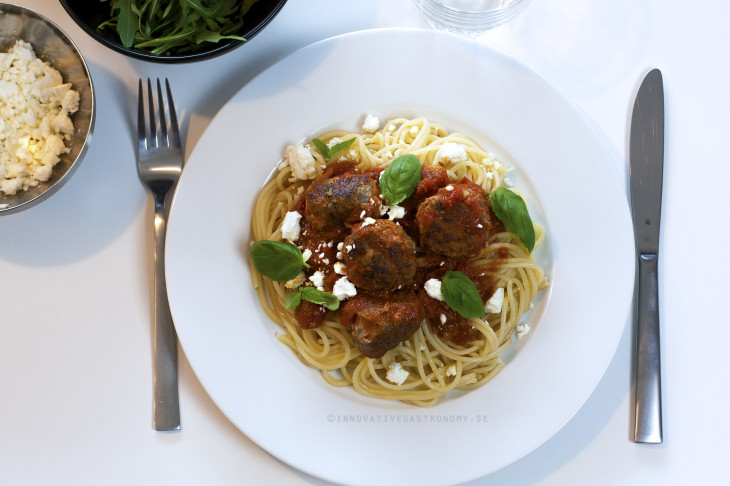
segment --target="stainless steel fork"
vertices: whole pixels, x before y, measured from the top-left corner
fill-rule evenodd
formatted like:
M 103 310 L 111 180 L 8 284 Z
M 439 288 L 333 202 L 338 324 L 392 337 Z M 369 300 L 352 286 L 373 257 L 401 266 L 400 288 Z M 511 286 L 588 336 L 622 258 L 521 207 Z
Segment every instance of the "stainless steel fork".
M 169 130 L 165 115 L 163 95 L 159 78 L 157 82 L 157 90 L 159 121 L 159 134 L 156 127 L 152 83 L 147 79 L 149 131 L 145 125 L 145 112 L 143 96 L 143 84 L 140 78 L 138 95 L 137 160 L 138 174 L 141 181 L 151 194 L 154 201 L 154 315 L 152 344 L 153 352 L 153 425 L 156 430 L 176 430 L 180 428 L 177 357 L 177 338 L 169 308 L 164 269 L 164 257 L 167 220 L 167 196 L 178 180 L 183 168 L 183 159 L 178 124 L 169 82 L 165 80 L 170 123 Z

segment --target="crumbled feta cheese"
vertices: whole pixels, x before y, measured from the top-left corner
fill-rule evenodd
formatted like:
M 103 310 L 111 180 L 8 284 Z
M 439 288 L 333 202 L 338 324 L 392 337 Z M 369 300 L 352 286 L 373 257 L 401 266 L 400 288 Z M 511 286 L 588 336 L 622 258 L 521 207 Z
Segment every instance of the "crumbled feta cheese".
M 408 377 L 409 373 L 407 370 L 403 369 L 400 363 L 394 362 L 389 365 L 388 370 L 386 374 L 386 379 L 398 385 L 402 385 Z
M 396 205 L 387 206 L 386 210 L 387 210 L 389 220 L 393 220 L 403 218 L 405 215 L 405 208 L 402 207 L 396 204 Z
M 477 228 L 482 229 L 483 227 L 484 226 L 480 223 L 478 223 L 477 226 Z
M 285 283 L 285 287 L 290 289 L 297 288 L 303 284 L 304 280 L 304 273 L 302 272 L 296 277 L 286 282 Z
M 418 133 L 419 129 L 417 126 L 412 126 L 409 131 L 410 133 L 410 134 L 414 135 Z
M 329 148 L 331 148 L 335 145 L 342 142 L 342 140 L 341 139 L 337 137 L 333 137 L 327 144 L 328 149 Z
M 447 367 L 446 372 L 445 371 L 446 376 L 456 376 L 457 372 L 456 366 L 455 364 L 451 364 L 451 365 Z
M 452 185 L 447 185 L 444 189 L 448 191 L 452 191 L 454 190 L 454 186 Z
M 299 238 L 300 232 L 300 221 L 302 216 L 299 212 L 295 211 L 290 211 L 286 213 L 286 214 L 281 227 L 282 238 L 291 241 L 295 241 Z
M 463 145 L 451 142 L 446 142 L 440 147 L 435 156 L 435 161 L 439 163 L 444 163 L 448 162 L 453 163 L 463 162 L 468 159 L 466 151 Z
M 326 265 L 328 265 L 330 263 L 329 260 L 330 259 L 324 258 L 320 261 Z
M 346 252 L 349 253 L 354 247 L 354 245 L 346 245 L 345 248 Z
M 308 261 L 312 254 L 312 252 L 310 249 L 306 249 L 302 252 L 303 260 L 304 262 Z
M 343 276 L 335 282 L 332 293 L 341 301 L 353 296 L 357 295 L 357 290 L 354 284 L 348 280 L 346 276 Z
M 380 122 L 377 116 L 368 114 L 365 118 L 362 127 L 363 130 L 368 133 L 372 133 L 378 130 L 380 126 Z
M 338 251 L 336 255 L 336 258 L 340 260 L 342 260 L 344 258 L 344 254 L 340 251 Z
M 514 184 L 512 180 L 509 176 L 506 176 L 503 178 L 503 182 L 504 186 L 509 188 L 514 186 Z
M 396 129 L 396 125 L 394 124 L 389 124 L 387 128 L 389 132 L 390 130 L 391 132 L 395 130 Z
M 61 74 L 47 63 L 37 58 L 30 44 L 19 39 L 6 53 L 0 54 L 0 148 L 0 193 L 11 195 L 34 186 L 49 179 L 53 168 L 60 160 L 62 155 L 70 151 L 65 144 L 74 132 L 74 127 L 69 115 L 79 110 L 80 95 L 69 82 L 64 84 Z
M 444 324 L 447 322 L 447 318 L 445 314 L 442 313 L 440 316 L 440 321 L 443 325 Z
M 286 152 L 286 156 L 295 178 L 303 180 L 310 179 L 314 179 L 316 176 L 316 162 L 310 150 L 309 146 L 297 145 L 287 147 Z
M 344 243 L 343 242 L 339 242 L 336 247 L 338 251 L 341 251 L 343 249 L 344 245 Z
M 334 272 L 340 275 L 346 275 L 345 269 L 345 265 L 344 264 L 340 262 L 336 262 L 334 265 Z
M 309 279 L 318 290 L 323 290 L 324 274 L 322 271 L 315 271 L 314 274 L 309 277 Z
M 376 220 L 370 217 L 367 217 L 363 222 L 360 227 L 364 227 L 375 223 L 376 221 Z
M 424 288 L 429 296 L 439 301 L 443 301 L 443 297 L 441 291 L 441 281 L 435 278 L 431 278 L 424 283 Z
M 362 210 L 361 214 L 360 215 L 360 219 L 361 219 L 365 218 L 366 212 L 366 210 Z
M 501 312 L 504 298 L 504 288 L 499 287 L 494 293 L 488 300 L 485 305 L 485 311 L 492 313 L 497 313 Z
M 520 323 L 515 327 L 517 337 L 520 339 L 527 335 L 530 331 L 530 327 L 528 324 L 524 323 Z
M 322 252 L 320 253 L 319 253 L 318 257 L 321 259 L 325 258 L 325 254 L 326 253 Z

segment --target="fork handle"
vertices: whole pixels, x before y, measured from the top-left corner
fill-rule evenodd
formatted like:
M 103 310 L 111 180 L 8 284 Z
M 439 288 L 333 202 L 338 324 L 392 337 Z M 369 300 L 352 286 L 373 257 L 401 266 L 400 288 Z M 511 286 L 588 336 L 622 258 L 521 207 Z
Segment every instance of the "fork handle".
M 154 429 L 163 431 L 170 430 L 178 430 L 180 426 L 180 416 L 178 386 L 177 347 L 177 338 L 173 323 L 167 295 L 165 273 L 165 244 L 167 223 L 164 202 L 155 197 L 154 226 L 154 318 L 152 342 L 153 348 L 153 393 L 154 397 L 153 408 L 153 423 Z

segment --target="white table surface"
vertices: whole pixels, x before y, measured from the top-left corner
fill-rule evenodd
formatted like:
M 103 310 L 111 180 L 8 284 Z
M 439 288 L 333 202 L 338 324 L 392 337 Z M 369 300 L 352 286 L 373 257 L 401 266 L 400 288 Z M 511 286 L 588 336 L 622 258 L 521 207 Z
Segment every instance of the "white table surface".
M 325 484 L 268 456 L 223 416 L 201 385 L 182 352 L 180 356 L 181 432 L 160 434 L 151 428 L 150 284 L 152 243 L 151 202 L 136 175 L 133 137 L 138 77 L 170 77 L 186 137 L 185 153 L 189 155 L 217 111 L 252 77 L 289 53 L 312 42 L 346 32 L 381 27 L 429 27 L 408 0 L 290 0 L 270 26 L 246 46 L 217 59 L 186 65 L 161 65 L 132 60 L 102 47 L 75 25 L 57 1 L 25 0 L 18 2 L 51 18 L 78 43 L 89 65 L 96 88 L 98 116 L 91 146 L 75 176 L 47 202 L 25 211 L 0 217 L 0 485 L 152 485 Z M 724 309 L 728 299 L 730 266 L 725 248 L 730 236 L 722 207 L 730 178 L 730 68 L 730 3 L 718 1 L 636 0 L 534 0 L 526 12 L 514 21 L 485 35 L 480 42 L 517 58 L 550 81 L 585 114 L 613 153 L 620 176 L 627 183 L 628 124 L 635 94 L 642 76 L 653 66 L 663 70 L 666 100 L 666 159 L 660 266 L 665 440 L 662 445 L 638 445 L 630 441 L 632 328 L 628 322 L 614 359 L 591 397 L 573 419 L 547 443 L 514 464 L 470 485 L 561 485 L 730 484 L 728 452 L 730 385 L 730 321 Z

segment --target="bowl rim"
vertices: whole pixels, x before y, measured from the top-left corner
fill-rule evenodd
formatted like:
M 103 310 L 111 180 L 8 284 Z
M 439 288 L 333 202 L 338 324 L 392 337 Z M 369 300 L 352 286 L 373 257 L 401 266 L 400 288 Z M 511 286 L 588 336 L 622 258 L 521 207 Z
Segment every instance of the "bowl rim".
M 95 28 L 86 23 L 69 4 L 68 0 L 58 0 L 77 25 L 95 40 L 107 47 L 117 52 L 133 58 L 151 62 L 168 64 L 197 62 L 214 58 L 237 48 L 247 43 L 270 23 L 285 5 L 288 0 L 278 0 L 275 6 L 260 23 L 247 32 L 245 41 L 233 41 L 216 47 L 210 50 L 183 55 L 158 56 L 129 48 L 127 48 L 100 35 Z
M 34 206 L 48 198 L 59 190 L 70 178 L 77 169 L 88 150 L 94 131 L 96 116 L 96 103 L 94 86 L 90 70 L 82 53 L 78 46 L 67 33 L 47 17 L 27 7 L 11 3 L 1 2 L 0 7 L 0 13 L 24 14 L 40 20 L 57 33 L 73 50 L 78 58 L 89 82 L 89 91 L 91 95 L 89 125 L 84 138 L 84 143 L 66 171 L 54 182 L 36 196 L 23 202 L 5 207 L 0 206 L 0 216 L 18 212 Z M 31 40 L 27 41 L 32 44 Z

